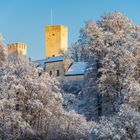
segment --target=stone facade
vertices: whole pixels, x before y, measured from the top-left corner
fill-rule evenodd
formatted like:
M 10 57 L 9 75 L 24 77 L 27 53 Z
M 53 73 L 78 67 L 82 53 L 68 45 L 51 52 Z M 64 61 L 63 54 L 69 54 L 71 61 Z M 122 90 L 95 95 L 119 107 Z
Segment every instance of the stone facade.
M 65 76 L 64 79 L 66 82 L 74 81 L 78 81 L 76 82 L 80 81 L 84 81 L 84 75 L 72 75 L 74 76 L 70 75 L 72 76 Z
M 63 61 L 58 61 L 56 62 L 46 63 L 46 67 L 45 68 L 46 72 L 48 72 L 48 73 L 51 77 L 55 77 L 60 79 L 60 77 L 63 77 L 65 72 L 64 69 L 64 65 Z

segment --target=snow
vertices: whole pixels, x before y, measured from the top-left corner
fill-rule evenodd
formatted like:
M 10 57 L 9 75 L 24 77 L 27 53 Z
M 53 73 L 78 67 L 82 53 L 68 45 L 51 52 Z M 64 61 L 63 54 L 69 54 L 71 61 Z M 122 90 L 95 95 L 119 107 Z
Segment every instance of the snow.
M 42 68 L 46 67 L 45 66 L 45 64 L 47 60 L 45 59 L 40 60 L 32 61 L 34 62 L 40 66 Z
M 45 64 L 48 63 L 56 62 L 59 61 L 63 61 L 64 60 L 64 56 L 58 56 L 54 57 L 50 57 L 47 59 L 45 59 L 33 61 L 34 62 L 40 66 L 41 68 L 45 68 Z
M 65 74 L 65 76 L 79 75 L 84 75 L 86 69 L 88 64 L 87 62 L 74 62 Z
M 64 56 L 57 56 L 55 57 L 51 57 L 47 59 L 46 63 L 56 62 L 59 61 L 63 61 L 64 60 Z

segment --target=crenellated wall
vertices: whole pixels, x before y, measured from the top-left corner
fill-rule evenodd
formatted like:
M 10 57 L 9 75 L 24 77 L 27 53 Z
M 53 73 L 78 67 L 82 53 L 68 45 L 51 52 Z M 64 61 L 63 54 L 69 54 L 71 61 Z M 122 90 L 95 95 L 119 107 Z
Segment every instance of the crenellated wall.
M 8 55 L 17 54 L 18 55 L 22 55 L 26 56 L 27 54 L 27 45 L 23 43 L 10 43 L 12 44 L 8 44 Z

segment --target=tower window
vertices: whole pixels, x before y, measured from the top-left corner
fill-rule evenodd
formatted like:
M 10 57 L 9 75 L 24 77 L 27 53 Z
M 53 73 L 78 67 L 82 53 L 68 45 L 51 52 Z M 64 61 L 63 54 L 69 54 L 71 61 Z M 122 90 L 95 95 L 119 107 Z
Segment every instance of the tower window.
M 57 76 L 60 76 L 60 73 L 58 69 L 57 72 Z
M 52 71 L 49 72 L 51 78 L 52 75 Z
M 52 35 L 55 36 L 54 32 Z

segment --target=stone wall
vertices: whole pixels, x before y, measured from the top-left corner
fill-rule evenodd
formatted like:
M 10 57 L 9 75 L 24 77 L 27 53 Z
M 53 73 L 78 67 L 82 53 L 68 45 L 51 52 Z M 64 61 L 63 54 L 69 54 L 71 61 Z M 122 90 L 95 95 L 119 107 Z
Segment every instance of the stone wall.
M 59 76 L 59 78 L 64 76 L 64 65 L 63 61 L 58 61 L 56 62 L 50 63 L 46 63 L 46 67 L 45 68 L 46 72 L 48 72 L 51 77 L 55 77 L 58 78 Z
M 71 76 L 64 76 L 64 79 L 66 82 L 71 81 L 83 81 L 84 79 L 84 75 L 75 75 Z

